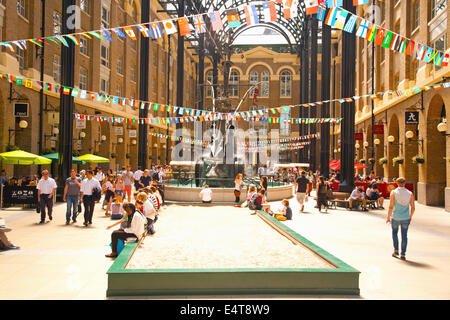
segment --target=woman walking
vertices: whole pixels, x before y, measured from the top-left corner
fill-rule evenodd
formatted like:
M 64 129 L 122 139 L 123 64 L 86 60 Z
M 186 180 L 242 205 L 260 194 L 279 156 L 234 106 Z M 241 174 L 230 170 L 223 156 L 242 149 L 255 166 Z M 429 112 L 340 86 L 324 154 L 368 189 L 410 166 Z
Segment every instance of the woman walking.
M 109 212 L 112 201 L 115 195 L 114 181 L 114 177 L 112 176 L 108 176 L 108 178 L 105 184 L 106 193 L 105 196 L 106 208 L 106 210 L 105 215 L 108 216 L 110 215 Z
M 316 186 L 317 201 L 317 205 L 320 213 L 321 211 L 322 205 L 325 209 L 326 213 L 328 208 L 327 199 L 327 192 L 329 187 L 325 182 L 324 177 L 320 176 L 319 181 Z
M 120 173 L 117 177 L 115 184 L 115 195 L 118 199 L 120 203 L 121 202 L 123 201 L 123 198 L 125 186 L 123 182 L 122 176 Z

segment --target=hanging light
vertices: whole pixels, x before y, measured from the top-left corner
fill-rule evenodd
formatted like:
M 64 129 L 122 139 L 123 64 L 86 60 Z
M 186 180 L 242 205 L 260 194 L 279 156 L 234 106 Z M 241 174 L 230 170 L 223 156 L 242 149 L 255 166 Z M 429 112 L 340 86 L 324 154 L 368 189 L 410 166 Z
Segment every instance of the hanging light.
M 22 129 L 26 129 L 28 126 L 28 122 L 24 120 L 21 120 L 19 123 L 19 127 Z
M 369 142 L 367 141 L 365 141 L 363 145 L 364 145 L 365 148 L 369 147 Z
M 380 138 L 379 140 L 378 138 L 374 140 L 374 144 L 377 145 L 379 145 L 381 143 Z
M 411 131 L 407 131 L 405 135 L 408 140 L 409 138 L 409 140 L 413 138 L 414 137 L 414 133 Z
M 118 143 L 121 143 L 119 144 L 123 143 L 123 138 L 119 138 L 118 141 Z
M 438 124 L 437 129 L 438 131 L 442 133 L 446 133 L 448 128 L 446 119 L 442 119 L 444 120 L 442 122 Z
M 53 133 L 54 135 L 58 135 L 59 133 L 59 128 L 55 127 L 53 129 Z
M 104 135 L 102 135 L 101 138 L 102 141 L 106 141 L 107 137 Z
M 86 133 L 82 131 L 81 131 L 79 135 L 81 139 L 82 139 L 86 137 Z
M 391 135 L 392 136 L 388 136 L 388 141 L 389 143 L 393 143 L 395 141 L 395 137 Z
M 356 149 L 359 149 L 360 148 L 360 144 L 358 143 L 356 143 L 355 146 Z
M 138 142 L 134 139 L 131 141 L 132 145 L 136 145 L 137 143 Z

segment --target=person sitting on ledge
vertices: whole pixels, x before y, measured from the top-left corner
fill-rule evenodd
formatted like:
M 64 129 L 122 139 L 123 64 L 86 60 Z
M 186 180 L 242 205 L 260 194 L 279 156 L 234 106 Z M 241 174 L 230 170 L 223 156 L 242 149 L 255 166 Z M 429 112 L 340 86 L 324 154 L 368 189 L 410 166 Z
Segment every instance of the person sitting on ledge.
M 353 203 L 355 203 L 355 201 L 358 205 L 362 205 L 363 211 L 368 211 L 366 207 L 366 203 L 367 201 L 364 195 L 364 192 L 362 188 L 360 187 L 356 187 L 351 194 L 349 199 L 349 208 L 351 211 L 353 207 Z
M 377 201 L 378 206 L 380 209 L 384 209 L 383 206 L 384 202 L 384 198 L 382 197 L 381 196 L 378 190 L 378 187 L 376 183 L 372 183 L 369 187 L 366 192 L 367 199 L 369 200 L 373 200 Z
M 124 205 L 124 209 L 128 217 L 127 224 L 127 228 L 121 228 L 115 231 L 111 234 L 112 252 L 105 257 L 114 258 L 118 256 L 117 252 L 118 240 L 124 241 L 129 238 L 135 238 L 140 240 L 144 233 L 145 225 L 146 221 L 142 214 L 136 210 L 135 204 L 128 203 Z
M 274 214 L 272 210 L 271 212 L 270 206 L 271 205 L 267 203 L 265 195 L 265 189 L 261 188 L 261 189 L 256 198 L 255 202 L 256 206 L 256 210 L 262 210 L 269 214 L 273 215 Z
M 275 220 L 276 218 L 279 222 L 280 221 L 292 220 L 292 210 L 289 205 L 289 200 L 285 199 L 282 201 L 282 205 L 283 205 L 277 212 L 277 214 L 275 214 Z
M 199 194 L 199 196 L 202 200 L 203 203 L 211 203 L 212 201 L 212 197 L 213 193 L 211 189 L 210 189 L 208 185 L 205 185 L 204 187 Z

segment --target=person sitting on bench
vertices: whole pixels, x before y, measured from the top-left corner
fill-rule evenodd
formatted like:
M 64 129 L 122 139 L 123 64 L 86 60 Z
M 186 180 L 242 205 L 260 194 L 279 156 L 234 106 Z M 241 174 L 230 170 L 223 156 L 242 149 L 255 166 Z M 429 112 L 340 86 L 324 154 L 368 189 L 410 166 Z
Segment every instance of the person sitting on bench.
M 351 194 L 349 199 L 349 208 L 351 211 L 353 207 L 353 203 L 356 203 L 358 207 L 361 204 L 363 212 L 364 211 L 368 211 L 366 207 L 367 201 L 364 195 L 363 189 L 360 187 L 356 187 Z
M 378 187 L 376 183 L 372 183 L 369 187 L 366 192 L 367 199 L 369 200 L 376 201 L 378 205 L 378 208 L 383 209 L 384 198 L 382 197 L 381 196 L 378 190 Z

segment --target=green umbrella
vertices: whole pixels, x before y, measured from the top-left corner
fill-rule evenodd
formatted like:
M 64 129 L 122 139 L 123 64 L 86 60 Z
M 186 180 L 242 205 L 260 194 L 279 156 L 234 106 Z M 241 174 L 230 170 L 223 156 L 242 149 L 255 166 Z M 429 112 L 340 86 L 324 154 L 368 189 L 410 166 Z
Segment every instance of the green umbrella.
M 0 161 L 6 164 L 25 165 L 40 165 L 51 164 L 52 162 L 51 160 L 43 157 L 20 150 L 15 151 L 7 152 L 0 154 Z
M 60 160 L 59 159 L 59 153 L 55 153 L 51 154 L 43 155 L 43 157 L 56 161 Z M 83 164 L 87 163 L 75 157 L 72 157 L 72 162 L 75 164 L 81 164 L 85 165 Z
M 90 154 L 88 154 L 78 157 L 78 159 L 89 163 L 109 163 L 110 161 L 109 159 L 94 155 Z

